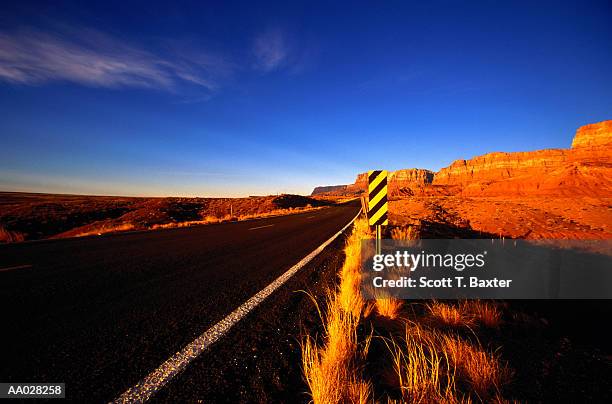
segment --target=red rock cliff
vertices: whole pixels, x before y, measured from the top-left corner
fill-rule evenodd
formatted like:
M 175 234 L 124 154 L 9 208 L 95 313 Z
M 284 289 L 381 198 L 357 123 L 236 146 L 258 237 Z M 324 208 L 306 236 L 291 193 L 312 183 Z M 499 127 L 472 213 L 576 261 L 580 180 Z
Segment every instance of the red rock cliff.
M 389 193 L 393 195 L 409 188 L 414 188 L 423 187 L 431 183 L 434 177 L 434 173 L 428 170 L 412 168 L 413 169 L 403 169 L 389 172 L 388 177 L 388 185 Z M 355 192 L 363 191 L 367 190 L 367 184 L 368 178 L 367 173 L 360 173 L 357 177 L 355 183 L 347 186 L 347 190 Z
M 611 120 L 601 122 L 582 126 L 577 131 L 572 143 L 572 149 L 587 147 L 608 147 L 612 146 L 612 120 Z
M 499 152 L 490 153 L 467 160 L 458 160 L 436 173 L 422 169 L 405 169 L 389 173 L 389 192 L 391 196 L 458 194 L 469 196 L 556 195 L 588 195 L 612 197 L 612 120 L 609 120 L 579 127 L 573 140 L 571 149 L 548 149 L 529 152 L 515 152 L 511 153 Z M 346 194 L 359 194 L 367 189 L 367 173 L 360 173 L 354 183 L 335 191 Z
M 571 149 L 551 149 L 528 152 L 504 153 L 490 153 L 467 160 L 457 160 L 448 167 L 442 169 L 435 175 L 433 185 L 456 186 L 463 195 L 498 195 L 561 194 L 565 195 L 584 194 L 612 195 L 612 120 L 584 126 L 578 129 L 573 141 Z

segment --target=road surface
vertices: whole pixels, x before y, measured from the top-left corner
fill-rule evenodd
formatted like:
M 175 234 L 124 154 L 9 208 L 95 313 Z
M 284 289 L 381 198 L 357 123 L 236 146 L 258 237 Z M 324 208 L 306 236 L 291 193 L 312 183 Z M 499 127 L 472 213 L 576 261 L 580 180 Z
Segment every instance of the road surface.
M 328 239 L 351 220 L 359 209 L 356 203 L 288 216 L 197 227 L 119 234 L 106 236 L 0 245 L 0 303 L 3 327 L 1 382 L 65 382 L 67 398 L 92 402 L 110 401 L 139 381 L 172 355 L 189 343 Z

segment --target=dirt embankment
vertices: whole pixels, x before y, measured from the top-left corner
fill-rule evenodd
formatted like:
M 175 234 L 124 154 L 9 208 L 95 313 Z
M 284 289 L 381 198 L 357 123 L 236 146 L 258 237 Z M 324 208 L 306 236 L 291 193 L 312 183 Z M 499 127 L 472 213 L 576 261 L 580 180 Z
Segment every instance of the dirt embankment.
M 149 198 L 36 194 L 0 192 L 0 242 L 13 242 L 51 238 L 58 238 L 91 235 L 130 230 L 143 230 L 164 227 L 177 227 L 195 224 L 202 224 L 222 221 L 239 220 L 262 216 L 293 213 L 330 204 L 327 200 L 294 195 L 260 196 L 244 198 Z

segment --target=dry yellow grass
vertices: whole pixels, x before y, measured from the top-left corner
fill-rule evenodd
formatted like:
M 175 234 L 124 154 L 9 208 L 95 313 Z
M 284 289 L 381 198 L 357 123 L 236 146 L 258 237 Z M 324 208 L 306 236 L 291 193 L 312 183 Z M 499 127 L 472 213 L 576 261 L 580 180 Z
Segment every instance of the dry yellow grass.
M 334 296 L 330 296 L 327 301 L 326 314 L 324 321 L 323 345 L 318 346 L 313 339 L 307 338 L 302 345 L 302 365 L 305 378 L 309 387 L 313 403 L 340 403 L 344 402 L 361 403 L 367 403 L 371 396 L 371 384 L 359 377 L 359 361 L 364 360 L 369 348 L 369 338 L 359 347 L 357 329 L 359 318 L 344 310 L 339 302 Z
M 391 231 L 391 235 L 392 239 L 401 240 L 414 240 L 419 238 L 417 229 L 411 225 L 401 227 L 394 227 Z
M 498 328 L 501 322 L 502 313 L 498 306 L 495 302 L 491 302 L 478 300 L 471 300 L 469 301 L 465 301 L 461 303 L 464 307 L 466 311 L 470 313 L 477 322 L 489 328 Z
M 256 219 L 294 214 L 295 214 L 322 209 L 325 207 L 313 207 L 309 205 L 303 208 L 296 208 L 278 209 L 268 212 L 253 214 L 246 214 L 234 216 L 227 214 L 221 217 L 219 217 L 212 215 L 208 215 L 201 220 L 188 221 L 167 223 L 163 224 L 156 224 L 150 227 L 154 230 L 159 229 L 178 228 L 187 227 L 232 221 L 243 221 L 252 219 Z
M 511 373 L 507 367 L 499 360 L 498 356 L 472 344 L 454 335 L 443 335 L 441 338 L 441 347 L 457 370 L 458 374 L 462 376 L 470 385 L 480 398 L 487 398 L 495 394 L 499 393 L 499 387 L 510 380 Z
M 375 307 L 376 311 L 379 315 L 387 318 L 393 320 L 399 318 L 403 305 L 403 301 L 399 299 L 389 296 L 387 293 L 376 290 L 375 295 Z
M 394 340 L 388 346 L 392 354 L 394 371 L 397 377 L 397 384 L 402 392 L 403 402 L 418 403 L 441 402 L 451 403 L 471 401 L 470 396 L 458 392 L 457 383 L 461 381 L 469 386 L 471 391 L 480 399 L 500 399 L 500 387 L 510 380 L 512 373 L 496 354 L 486 351 L 482 348 L 453 334 L 448 334 L 438 330 L 425 328 L 417 324 L 407 324 L 404 338 L 399 343 Z
M 388 347 L 391 351 L 394 371 L 397 378 L 397 384 L 402 396 L 402 402 L 409 403 L 451 403 L 470 402 L 469 398 L 465 399 L 457 392 L 455 381 L 455 369 L 446 352 L 440 349 L 440 335 L 425 329 L 415 324 L 407 325 L 405 329 L 405 337 L 399 342 L 392 339 Z
M 455 305 L 435 301 L 426 304 L 429 314 L 434 321 L 436 323 L 443 326 L 456 327 L 461 327 L 463 326 L 468 327 L 474 324 L 474 316 L 462 305 Z
M 355 221 L 352 232 L 347 241 L 345 249 L 345 260 L 339 275 L 339 286 L 337 292 L 337 298 L 341 304 L 340 307 L 345 311 L 353 313 L 354 317 L 359 317 L 362 313 L 365 303 L 361 295 L 360 288 L 361 274 L 360 276 L 361 249 L 362 245 L 361 240 L 371 238 L 370 228 L 365 220 L 361 218 Z
M 346 258 L 340 273 L 340 282 L 337 290 L 328 296 L 324 313 L 320 313 L 324 325 L 323 342 L 319 345 L 311 338 L 306 338 L 302 345 L 302 368 L 314 403 L 341 403 L 345 402 L 360 403 L 370 402 L 372 386 L 360 376 L 360 362 L 364 361 L 369 348 L 370 337 L 360 344 L 358 340 L 357 328 L 365 307 L 365 303 L 360 292 L 360 267 L 361 239 L 370 237 L 369 227 L 364 219 L 358 219 L 355 223 L 345 249 Z
M 213 223 L 217 223 L 221 221 L 219 218 L 212 216 L 206 216 L 206 218 L 202 220 L 192 221 L 177 222 L 162 224 L 156 224 L 150 227 L 152 230 L 161 229 L 176 228 L 189 227 L 193 226 L 209 224 Z
M 426 306 L 432 319 L 440 325 L 455 327 L 470 327 L 476 324 L 480 324 L 492 328 L 497 328 L 501 323 L 501 311 L 496 303 L 478 300 L 467 300 L 459 302 L 459 305 L 443 303 L 436 301 L 427 304 Z
M 401 299 L 394 298 L 383 292 L 378 290 L 374 291 L 375 297 L 375 303 L 374 308 L 379 315 L 390 319 L 396 319 L 399 317 L 403 303 Z M 393 239 L 404 240 L 413 240 L 418 238 L 417 232 L 413 226 L 408 226 L 404 227 L 394 227 L 391 231 L 391 236 Z
M 123 223 L 118 225 L 108 226 L 102 226 L 89 231 L 84 232 L 74 235 L 74 237 L 83 237 L 93 235 L 100 235 L 104 234 L 117 232 L 134 230 L 135 226 L 131 223 Z
M 439 325 L 458 327 L 469 327 L 477 322 L 490 326 L 498 325 L 501 317 L 499 309 L 494 303 L 476 301 L 464 302 L 454 305 L 434 301 L 426 305 L 431 322 L 406 324 L 404 338 L 391 337 L 386 343 L 392 356 L 388 366 L 393 368 L 398 389 L 401 393 L 401 403 L 471 403 L 473 399 L 503 401 L 499 387 L 509 380 L 511 373 L 498 355 L 489 352 L 456 335 L 435 327 Z M 339 287 L 328 295 L 324 309 L 319 311 L 323 324 L 323 334 L 318 345 L 314 338 L 307 337 L 302 344 L 302 368 L 314 403 L 365 403 L 374 401 L 372 383 L 364 378 L 362 368 L 367 360 L 371 336 L 360 341 L 358 329 L 361 320 L 373 311 L 389 319 L 398 321 L 404 302 L 386 295 L 380 295 L 372 302 L 366 302 L 360 294 L 360 267 L 362 239 L 372 237 L 365 220 L 361 219 L 356 222 L 345 248 L 345 261 L 340 271 Z
M 244 214 L 233 217 L 229 215 L 226 215 L 227 220 L 235 220 L 242 221 L 251 219 L 260 218 L 279 216 L 285 215 L 296 214 L 323 209 L 326 207 L 312 207 L 310 204 L 305 207 L 301 207 L 281 209 L 277 209 L 267 212 L 258 213 L 254 214 Z

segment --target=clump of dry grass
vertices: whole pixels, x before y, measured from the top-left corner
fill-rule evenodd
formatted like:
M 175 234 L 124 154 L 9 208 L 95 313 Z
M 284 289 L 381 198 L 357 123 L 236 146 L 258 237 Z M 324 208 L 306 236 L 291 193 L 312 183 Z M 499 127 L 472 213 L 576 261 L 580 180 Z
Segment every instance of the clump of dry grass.
M 7 243 L 18 242 L 23 241 L 25 240 L 25 236 L 23 233 L 12 231 L 7 230 L 7 229 L 0 225 L 0 243 L 6 242 Z
M 340 282 L 337 290 L 328 296 L 324 314 L 320 312 L 324 327 L 321 345 L 317 345 L 313 338 L 306 338 L 302 345 L 302 368 L 314 403 L 338 403 L 342 402 L 365 403 L 370 401 L 372 388 L 370 382 L 364 380 L 360 375 L 360 362 L 364 360 L 369 348 L 370 337 L 360 344 L 358 340 L 357 328 L 365 307 L 365 302 L 360 292 L 360 266 L 361 240 L 371 236 L 366 220 L 358 219 L 355 223 L 345 249 L 345 261 L 340 272 Z
M 202 220 L 187 221 L 179 222 L 174 222 L 162 224 L 155 224 L 151 226 L 152 230 L 160 229 L 179 228 L 195 226 L 221 222 L 222 220 L 214 216 L 209 215 Z
M 117 232 L 134 230 L 135 228 L 134 224 L 130 223 L 120 223 L 122 224 L 110 225 L 103 225 L 99 227 L 83 232 L 74 235 L 74 237 L 82 237 L 94 235 L 100 235 L 104 234 Z
M 395 227 L 391 229 L 391 238 L 398 240 L 414 240 L 419 238 L 418 231 L 414 226 L 410 225 L 406 226 L 400 227 Z
M 345 260 L 339 274 L 339 286 L 337 292 L 337 298 L 341 304 L 341 308 L 345 311 L 350 312 L 357 317 L 361 315 L 363 311 L 365 303 L 360 291 L 361 273 L 361 249 L 362 245 L 361 240 L 372 237 L 369 226 L 365 219 L 359 219 L 354 222 L 353 229 L 347 241 L 344 252 L 345 254 Z
M 455 305 L 435 301 L 426 304 L 426 307 L 432 320 L 439 325 L 451 327 L 471 327 L 474 323 L 474 319 L 472 314 L 462 305 Z
M 452 327 L 470 327 L 477 324 L 480 324 L 490 328 L 497 328 L 501 323 L 501 311 L 496 303 L 478 300 L 466 300 L 460 302 L 458 305 L 454 304 L 448 304 L 436 301 L 426 304 L 429 314 L 434 321 L 440 325 Z
M 502 313 L 498 306 L 495 302 L 491 302 L 478 300 L 472 300 L 468 301 L 465 301 L 461 303 L 465 308 L 465 310 L 473 316 L 474 320 L 483 325 L 490 328 L 497 328 L 501 323 Z
M 302 365 L 306 381 L 309 387 L 311 396 L 314 403 L 336 403 L 345 402 L 364 403 L 368 402 L 371 396 L 371 384 L 360 377 L 359 366 L 360 360 L 364 360 L 369 348 L 369 338 L 359 347 L 357 329 L 360 319 L 342 308 L 342 303 L 333 296 L 329 296 L 325 313 L 324 324 L 323 344 L 318 346 L 312 338 L 307 338 L 302 345 Z
M 509 381 L 511 374 L 510 370 L 504 365 L 497 355 L 486 351 L 454 335 L 441 335 L 441 348 L 446 354 L 461 376 L 467 381 L 480 398 L 487 398 L 496 393 L 499 393 L 499 387 L 503 384 Z
M 250 214 L 243 214 L 235 216 L 226 215 L 226 220 L 236 220 L 241 221 L 253 219 L 286 215 L 302 213 L 310 211 L 314 211 L 322 209 L 325 209 L 325 207 L 314 207 L 308 203 L 305 207 L 295 207 L 275 209 L 267 212 L 263 212 Z
M 433 329 L 429 329 L 415 323 L 406 325 L 405 336 L 399 343 L 392 339 L 388 346 L 392 355 L 397 384 L 402 393 L 402 399 L 406 402 L 471 402 L 470 396 L 462 395 L 457 386 L 458 382 L 464 382 L 482 400 L 500 396 L 500 387 L 511 379 L 512 372 L 498 356 L 456 335 Z
M 388 293 L 377 290 L 375 292 L 375 307 L 376 311 L 379 315 L 387 318 L 393 320 L 398 318 L 401 312 L 403 305 L 403 301 L 397 298 L 390 296 Z
M 278 209 L 267 212 L 249 214 L 233 215 L 227 214 L 222 216 L 206 215 L 202 220 L 195 220 L 178 222 L 174 222 L 159 224 L 155 224 L 150 227 L 154 230 L 158 229 L 179 228 L 218 223 L 222 223 L 232 221 L 241 221 L 286 215 L 302 213 L 308 211 L 323 209 L 325 207 L 312 207 L 310 204 L 305 207 Z
M 406 325 L 404 338 L 399 342 L 393 339 L 388 346 L 392 355 L 393 369 L 397 378 L 397 385 L 401 393 L 402 402 L 415 403 L 422 403 L 445 402 L 450 403 L 469 402 L 469 399 L 465 400 L 457 392 L 455 382 L 455 371 L 453 365 L 445 351 L 440 349 L 439 334 L 425 329 L 418 325 Z
M 374 308 L 379 315 L 390 319 L 398 319 L 403 304 L 402 300 L 392 297 L 381 291 L 377 290 L 374 291 L 375 297 L 375 303 Z M 416 230 L 413 226 L 406 226 L 402 227 L 395 227 L 391 229 L 391 238 L 399 240 L 413 240 L 418 238 L 418 234 Z

